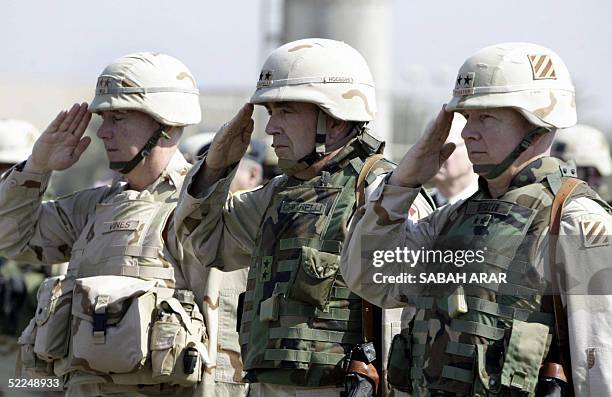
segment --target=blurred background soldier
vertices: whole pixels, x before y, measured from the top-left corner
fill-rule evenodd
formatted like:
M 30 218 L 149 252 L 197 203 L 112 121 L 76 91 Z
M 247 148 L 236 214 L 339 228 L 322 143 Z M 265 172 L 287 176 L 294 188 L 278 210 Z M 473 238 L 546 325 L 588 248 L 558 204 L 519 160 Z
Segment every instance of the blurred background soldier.
M 182 153 L 186 160 L 193 164 L 197 162 L 198 158 L 207 151 L 215 135 L 215 132 L 200 132 L 192 135 L 181 140 L 179 144 L 179 149 Z
M 577 124 L 576 126 L 565 129 L 561 129 L 557 131 L 552 147 L 551 155 L 566 161 L 573 160 L 577 167 L 578 178 L 584 180 L 597 191 L 600 196 L 609 203 L 612 203 L 612 161 L 609 142 L 603 132 L 593 127 L 581 124 Z
M 240 161 L 236 175 L 230 186 L 230 192 L 234 194 L 254 189 L 262 185 L 263 181 L 264 171 L 263 167 L 266 151 L 265 145 L 262 141 L 251 139 L 249 146 L 245 155 Z M 214 131 L 196 134 L 186 138 L 179 144 L 179 148 L 187 160 L 192 164 L 196 162 L 200 156 L 204 155 L 208 150 L 215 135 Z
M 432 197 L 437 207 L 443 206 L 448 203 L 453 204 L 461 199 L 465 199 L 472 195 L 478 188 L 478 175 L 473 171 L 473 167 L 468 155 L 465 143 L 461 137 L 461 133 L 466 123 L 465 119 L 462 115 L 458 114 L 454 117 L 446 143 L 453 143 L 455 146 L 455 150 L 447 160 L 443 164 L 438 172 L 429 183 L 435 185 L 435 190 L 432 195 Z
M 0 333 L 7 335 L 19 335 L 33 315 L 36 307 L 35 293 L 44 276 L 42 266 L 23 265 L 0 257 Z M 0 119 L 0 175 L 8 169 L 29 156 L 33 145 L 40 133 L 28 122 L 18 120 Z
M 20 263 L 0 257 L 0 396 L 8 379 L 15 377 L 15 366 L 17 354 L 17 338 L 34 315 L 36 308 L 36 291 L 43 280 L 47 275 L 42 265 L 33 265 Z M 28 157 L 39 134 L 38 130 L 28 122 L 10 119 L 0 119 L 0 175 L 15 165 Z

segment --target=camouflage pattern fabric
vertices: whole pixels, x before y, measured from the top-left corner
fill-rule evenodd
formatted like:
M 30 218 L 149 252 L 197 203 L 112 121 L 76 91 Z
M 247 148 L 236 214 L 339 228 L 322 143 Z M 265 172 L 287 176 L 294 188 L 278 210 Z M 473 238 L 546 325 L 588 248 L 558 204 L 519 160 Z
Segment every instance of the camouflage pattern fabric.
M 572 176 L 570 167 L 553 158 L 541 158 L 526 166 L 514 179 L 507 193 L 495 200 L 490 197 L 484 184 L 474 196 L 464 202 L 445 207 L 416 224 L 406 222 L 402 213 L 417 190 L 383 185 L 372 196 L 364 217 L 354 233 L 361 233 L 360 238 L 351 240 L 342 261 L 343 276 L 353 290 L 384 307 L 416 306 L 418 310 L 411 327 L 394 340 L 389 366 L 390 382 L 413 396 L 446 395 L 533 395 L 541 362 L 557 353 L 551 346 L 553 318 L 549 301 L 550 288 L 545 239 L 553 193 L 560 187 L 563 178 Z M 427 284 L 419 289 L 422 296 L 415 298 L 415 290 L 396 284 L 375 285 L 371 281 L 371 260 L 363 243 L 373 241 L 381 249 L 404 245 L 412 249 L 458 250 L 487 248 L 482 263 L 465 264 L 461 270 L 466 273 L 505 274 L 507 283 L 488 282 Z M 574 280 L 591 279 L 597 270 L 606 271 L 605 252 L 610 253 L 609 237 L 605 233 L 610 222 L 609 207 L 585 184 L 573 194 L 566 208 L 572 215 L 563 217 L 562 230 L 567 236 L 559 241 L 556 260 L 561 268 L 563 288 L 586 291 L 585 283 L 567 284 Z M 600 306 L 609 299 L 610 293 L 601 288 L 597 296 L 576 292 L 563 295 L 567 302 L 571 352 L 576 394 L 584 392 L 587 380 L 603 391 L 601 370 L 610 364 L 601 347 L 592 349 L 597 356 L 599 380 L 595 382 L 584 377 L 590 370 L 583 346 L 601 346 L 598 337 L 587 336 L 585 332 L 589 327 L 605 333 L 606 328 L 576 322 L 590 312 L 609 317 L 610 313 Z M 454 263 L 433 262 L 424 267 L 427 272 L 448 274 L 458 270 Z M 584 228 L 586 219 L 601 220 L 597 236 L 576 232 L 575 225 Z M 361 261 L 362 267 L 356 271 L 344 263 Z M 465 300 L 466 310 L 457 310 L 459 295 Z
M 343 375 L 337 364 L 341 362 L 348 347 L 360 340 L 360 299 L 349 292 L 336 270 L 340 245 L 354 210 L 354 180 L 363 161 L 371 151 L 365 143 L 355 140 L 328 164 L 326 175 L 304 182 L 285 176 L 277 177 L 259 190 L 228 197 L 227 190 L 234 171 L 204 192 L 201 198 L 191 197 L 186 190 L 176 211 L 179 235 L 186 250 L 197 253 L 203 266 L 219 267 L 227 272 L 251 266 L 242 321 L 242 343 L 246 369 L 251 369 L 247 380 L 273 384 L 317 386 L 339 384 Z M 369 183 L 392 168 L 390 163 L 382 160 L 370 174 Z M 203 164 L 196 164 L 187 178 L 191 178 Z M 344 186 L 342 180 L 347 180 L 351 186 Z
M 152 280 L 158 290 L 171 296 L 174 288 L 189 289 L 181 268 L 194 266 L 192 257 L 186 256 L 176 238 L 170 216 L 176 204 L 183 179 L 190 166 L 177 151 L 162 175 L 147 189 L 141 192 L 129 190 L 124 182 L 116 181 L 112 186 L 86 190 L 48 202 L 40 202 L 50 176 L 21 172 L 20 164 L 4 175 L 0 185 L 1 196 L 0 207 L 2 229 L 0 233 L 0 251 L 7 256 L 35 262 L 54 263 L 70 260 L 68 272 L 69 279 L 105 275 Z M 71 393 L 80 394 L 86 384 L 104 386 L 101 394 L 112 392 L 140 395 L 132 385 L 160 383 L 152 377 L 150 366 L 145 365 L 143 370 L 126 373 L 101 374 L 99 366 L 89 371 L 88 362 L 81 360 L 78 366 L 71 365 L 81 359 L 74 357 L 76 349 L 69 349 L 68 356 L 55 362 L 55 374 L 67 374 L 66 385 Z M 77 336 L 93 306 L 72 308 L 72 313 L 80 313 L 81 318 L 73 324 L 73 333 Z M 147 322 L 156 303 L 155 298 L 146 305 L 130 304 L 128 311 L 138 306 L 139 310 L 149 309 Z M 113 356 L 98 363 L 112 373 Z M 53 293 L 49 299 L 49 311 L 60 310 L 60 305 L 52 304 L 58 297 Z M 33 335 L 22 335 L 23 346 L 34 342 Z M 114 321 L 121 323 L 125 318 L 110 315 L 107 322 L 112 326 Z M 44 326 L 45 319 L 36 318 L 32 324 Z M 41 315 L 47 310 L 46 302 L 41 302 Z M 169 387 L 175 394 L 179 392 L 176 387 Z M 149 343 L 147 336 L 141 340 Z M 157 298 L 165 297 L 156 292 Z

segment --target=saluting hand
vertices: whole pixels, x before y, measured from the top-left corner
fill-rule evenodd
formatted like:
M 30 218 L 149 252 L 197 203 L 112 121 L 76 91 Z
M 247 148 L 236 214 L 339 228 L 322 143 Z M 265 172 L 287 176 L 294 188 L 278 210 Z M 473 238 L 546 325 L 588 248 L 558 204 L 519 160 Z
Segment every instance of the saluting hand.
M 238 112 L 231 121 L 225 124 L 216 134 L 211 144 L 206 157 L 204 169 L 199 171 L 189 189 L 190 194 L 198 195 L 224 175 L 228 167 L 240 161 L 246 152 L 248 148 L 254 127 L 254 120 L 251 118 L 254 108 L 252 104 L 246 103 Z
M 450 130 L 453 117 L 453 113 L 447 111 L 443 108 L 437 116 L 434 122 L 430 124 L 425 133 L 409 151 L 405 155 L 398 166 L 393 172 L 388 182 L 390 185 L 394 185 L 410 187 L 417 187 L 427 182 L 434 177 L 446 160 L 448 159 L 455 149 L 455 143 L 445 143 Z
M 87 137 L 82 137 L 91 119 L 91 113 L 89 112 L 87 103 L 74 104 L 69 111 L 62 110 L 37 140 L 34 145 L 31 156 L 28 160 L 24 169 L 27 171 L 41 173 L 57 170 L 63 170 L 68 168 L 75 164 L 91 142 L 91 138 Z
M 246 103 L 238 112 L 231 121 L 222 126 L 215 136 L 210 146 L 206 160 L 206 167 L 217 170 L 221 169 L 225 169 L 241 160 L 248 148 L 253 130 L 254 126 L 254 121 L 251 117 L 253 112 L 253 105 Z

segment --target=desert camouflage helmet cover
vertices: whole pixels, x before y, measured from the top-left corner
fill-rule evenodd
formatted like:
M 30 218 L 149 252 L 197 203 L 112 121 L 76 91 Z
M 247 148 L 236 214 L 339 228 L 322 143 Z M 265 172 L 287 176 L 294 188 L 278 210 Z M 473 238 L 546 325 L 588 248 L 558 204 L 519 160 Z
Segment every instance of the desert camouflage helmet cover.
M 290 101 L 313 103 L 335 119 L 366 122 L 373 120 L 376 112 L 375 87 L 370 70 L 365 60 L 359 52 L 343 42 L 328 39 L 310 38 L 290 42 L 273 51 L 262 66 L 256 90 L 249 102 L 256 104 Z
M 549 49 L 538 45 L 526 43 L 503 43 L 481 49 L 466 60 L 458 72 L 452 98 L 446 108 L 451 111 L 504 107 L 515 108 L 534 125 L 547 128 L 566 128 L 576 124 L 575 90 L 568 71 L 564 63 L 558 55 Z
M 0 119 L 0 163 L 13 164 L 26 160 L 31 153 L 32 148 L 39 135 L 38 131 L 34 126 L 27 122 L 19 120 L 9 119 Z
M 601 175 L 606 176 L 612 175 L 612 162 L 608 140 L 601 131 L 593 127 L 580 124 L 574 126 L 566 129 L 561 129 L 557 131 L 552 147 L 552 154 L 566 160 L 575 160 L 577 167 L 593 167 L 598 170 Z
M 164 54 L 145 52 L 126 55 L 115 60 L 105 68 L 99 77 L 97 83 L 95 96 L 90 106 L 91 112 L 98 112 L 112 110 L 137 110 L 147 113 L 161 124 L 169 126 L 182 126 L 200 123 L 201 117 L 201 111 L 199 101 L 199 93 L 196 82 L 188 68 L 181 62 L 173 57 Z

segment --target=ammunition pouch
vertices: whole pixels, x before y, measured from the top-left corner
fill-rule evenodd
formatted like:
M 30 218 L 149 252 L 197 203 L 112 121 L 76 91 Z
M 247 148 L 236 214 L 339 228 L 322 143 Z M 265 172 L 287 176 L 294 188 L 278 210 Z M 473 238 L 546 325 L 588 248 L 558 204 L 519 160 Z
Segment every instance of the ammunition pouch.
M 550 342 L 549 335 L 549 326 L 538 323 L 529 323 L 514 319 L 512 323 L 512 329 L 510 338 L 506 352 L 501 377 L 501 384 L 508 388 L 530 393 L 534 391 L 537 384 L 539 369 L 543 361 Z
M 40 378 L 54 375 L 53 367 L 53 363 L 42 360 L 35 354 L 34 349 L 37 332 L 36 321 L 33 317 L 29 324 L 23 331 L 17 342 L 18 346 L 17 360 L 16 364 L 15 373 L 17 377 L 20 377 L 23 371 L 31 377 L 34 378 Z
M 189 314 L 176 298 L 169 298 L 161 301 L 158 307 L 157 318 L 153 324 L 151 339 L 151 359 L 153 379 L 160 382 L 185 386 L 191 386 L 201 381 L 203 358 L 207 357 L 207 352 L 203 343 L 205 327 L 202 315 L 199 311 L 198 307 L 194 305 Z
M 71 348 L 68 359 L 70 368 L 96 374 L 127 373 L 143 368 L 148 355 L 150 325 L 156 306 L 155 281 L 145 281 L 137 278 L 116 276 L 99 276 L 77 279 L 73 295 Z
M 61 359 L 67 355 L 70 338 L 70 321 L 73 289 L 75 284 L 75 280 L 64 276 L 57 276 L 45 279 L 37 291 L 37 306 L 35 316 L 24 330 L 18 340 L 20 358 L 17 363 L 17 372 L 24 370 L 33 377 L 48 376 L 54 375 L 53 369 L 55 360 Z
M 38 305 L 36 311 L 35 318 L 37 330 L 34 351 L 38 357 L 48 362 L 62 358 L 67 355 L 70 336 L 70 319 L 72 304 L 72 295 L 75 284 L 75 279 L 63 276 L 56 276 L 44 280 L 39 289 L 37 295 L 37 299 Z
M 157 282 L 122 276 L 100 276 L 75 279 L 61 276 L 46 279 L 38 293 L 39 300 L 36 315 L 18 340 L 19 348 L 18 372 L 23 369 L 33 376 L 62 375 L 76 371 L 92 375 L 109 375 L 115 384 L 134 385 L 165 384 L 189 387 L 201 381 L 203 366 L 209 364 L 208 355 L 204 342 L 206 335 L 203 316 L 194 302 L 183 302 L 172 296 L 175 290 L 158 287 Z
M 321 310 L 325 309 L 329 301 L 331 290 L 339 270 L 339 259 L 338 255 L 319 251 L 310 247 L 303 246 L 301 254 L 300 263 L 295 273 L 293 285 L 289 290 L 289 298 L 308 303 Z
M 411 338 L 401 333 L 394 335 L 391 343 L 387 368 L 387 379 L 390 385 L 401 391 L 412 393 L 411 374 L 410 369 L 413 363 L 412 356 L 412 349 Z

